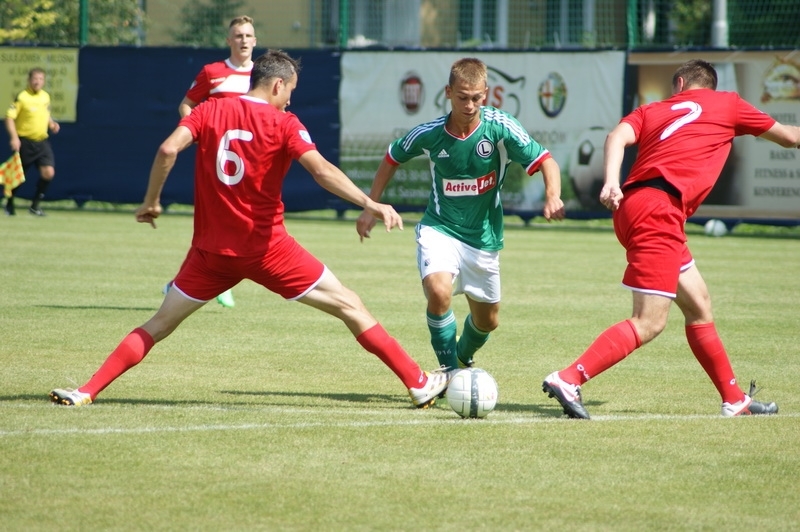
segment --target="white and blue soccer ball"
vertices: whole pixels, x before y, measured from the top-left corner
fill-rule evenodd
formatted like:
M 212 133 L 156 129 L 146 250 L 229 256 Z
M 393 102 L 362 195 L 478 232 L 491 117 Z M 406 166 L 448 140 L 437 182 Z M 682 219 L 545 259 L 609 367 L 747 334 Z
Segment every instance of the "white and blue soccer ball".
M 498 397 L 498 388 L 495 379 L 485 370 L 478 368 L 468 368 L 457 371 L 450 380 L 446 393 L 446 398 L 451 408 L 462 418 L 483 418 L 493 411 L 497 403 Z

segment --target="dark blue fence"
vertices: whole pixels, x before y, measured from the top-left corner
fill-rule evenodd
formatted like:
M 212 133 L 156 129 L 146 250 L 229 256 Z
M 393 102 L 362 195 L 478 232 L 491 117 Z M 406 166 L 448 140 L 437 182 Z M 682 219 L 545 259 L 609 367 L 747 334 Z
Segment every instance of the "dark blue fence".
M 139 48 L 100 48 L 86 47 L 79 51 L 79 85 L 76 123 L 63 123 L 60 133 L 50 137 L 56 160 L 56 177 L 48 191 L 47 200 L 73 199 L 79 204 L 91 200 L 115 203 L 140 203 L 145 192 L 150 168 L 158 146 L 174 130 L 179 118 L 177 107 L 202 65 L 226 58 L 226 50 L 211 49 Z M 308 50 L 288 50 L 292 56 L 300 58 L 303 66 L 297 88 L 293 94 L 290 108 L 307 127 L 320 152 L 336 165 L 339 159 L 339 135 L 338 94 L 340 71 L 338 54 L 330 51 Z M 293 164 L 284 185 L 284 200 L 288 212 L 327 208 L 334 197 L 316 184 L 311 176 L 298 164 Z M 162 194 L 162 202 L 165 206 L 174 203 L 193 204 L 193 183 L 194 149 L 190 148 L 181 154 Z M 27 181 L 17 190 L 20 197 L 31 198 L 39 173 L 30 169 Z M 7 135 L 2 127 L 2 144 L 7 152 L 0 152 L 0 159 L 4 160 L 9 156 Z

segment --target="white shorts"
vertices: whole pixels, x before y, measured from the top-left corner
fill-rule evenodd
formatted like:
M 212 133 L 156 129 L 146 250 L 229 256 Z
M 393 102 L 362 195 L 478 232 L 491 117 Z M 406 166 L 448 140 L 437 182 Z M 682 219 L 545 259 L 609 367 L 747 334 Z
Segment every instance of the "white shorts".
M 453 275 L 453 294 L 465 294 L 475 301 L 489 303 L 498 303 L 501 298 L 499 251 L 485 251 L 474 248 L 454 238 L 444 234 L 430 227 L 418 224 L 416 228 L 417 240 L 417 261 L 421 279 L 433 273 L 448 272 Z

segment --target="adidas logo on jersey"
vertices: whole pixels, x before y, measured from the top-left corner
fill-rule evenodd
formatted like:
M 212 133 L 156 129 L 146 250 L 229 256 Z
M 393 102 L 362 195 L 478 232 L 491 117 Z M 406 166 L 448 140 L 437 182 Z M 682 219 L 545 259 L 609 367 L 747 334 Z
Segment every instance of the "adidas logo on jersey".
M 437 157 L 440 158 L 449 158 L 449 154 L 444 150 L 446 149 L 442 149 L 438 154 Z

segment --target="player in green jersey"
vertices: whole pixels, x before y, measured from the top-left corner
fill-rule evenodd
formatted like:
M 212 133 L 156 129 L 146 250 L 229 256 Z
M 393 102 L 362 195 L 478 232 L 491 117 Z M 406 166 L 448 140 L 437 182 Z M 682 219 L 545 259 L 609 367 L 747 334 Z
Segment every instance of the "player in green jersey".
M 545 190 L 543 214 L 547 220 L 561 220 L 564 216 L 559 166 L 546 149 L 533 140 L 515 117 L 501 110 L 483 105 L 488 95 L 487 68 L 483 62 L 474 58 L 462 58 L 452 65 L 445 96 L 451 101 L 451 112 L 433 121 L 419 125 L 391 144 L 376 173 L 369 196 L 378 201 L 399 165 L 423 154 L 431 160 L 432 188 L 424 215 L 417 227 L 417 260 L 427 305 L 427 321 L 431 336 L 431 343 L 439 363 L 450 370 L 472 365 L 474 353 L 485 344 L 490 333 L 497 328 L 500 298 L 499 253 L 503 246 L 503 210 L 499 195 L 510 162 L 520 163 L 529 175 L 542 171 Z M 451 307 L 453 294 L 466 294 L 470 312 L 465 320 L 461 335 L 457 338 L 457 323 Z M 357 220 L 357 230 L 362 240 L 368 237 L 377 220 L 365 211 Z

